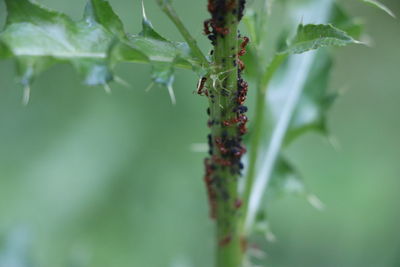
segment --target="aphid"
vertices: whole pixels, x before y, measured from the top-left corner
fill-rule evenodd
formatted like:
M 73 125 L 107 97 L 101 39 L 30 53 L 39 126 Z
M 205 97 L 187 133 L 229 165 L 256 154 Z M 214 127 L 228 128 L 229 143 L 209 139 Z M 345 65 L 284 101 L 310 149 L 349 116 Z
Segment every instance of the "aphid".
M 246 153 L 246 149 L 244 147 L 240 147 L 240 148 L 235 150 L 233 154 L 235 155 L 233 156 L 240 157 Z
M 221 91 L 221 95 L 225 96 L 229 96 L 230 92 L 226 89 L 224 87 Z
M 233 109 L 233 112 L 236 112 L 240 114 L 246 113 L 248 110 L 249 109 L 245 106 L 241 105 L 236 107 Z

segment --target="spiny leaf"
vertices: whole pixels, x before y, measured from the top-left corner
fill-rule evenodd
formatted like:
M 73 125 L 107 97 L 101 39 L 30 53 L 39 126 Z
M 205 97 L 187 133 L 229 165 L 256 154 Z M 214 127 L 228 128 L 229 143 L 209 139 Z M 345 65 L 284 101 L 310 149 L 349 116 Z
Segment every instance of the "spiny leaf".
M 161 76 L 168 72 L 172 77 L 174 67 L 189 68 L 199 68 L 198 61 L 193 57 L 187 44 L 168 41 L 156 32 L 144 13 L 143 22 L 143 31 L 138 35 L 130 35 L 125 33 L 122 22 L 114 12 L 108 2 L 104 0 L 89 0 L 86 6 L 83 19 L 79 21 L 74 21 L 64 14 L 50 10 L 28 0 L 6 0 L 8 16 L 5 28 L 0 34 L 0 59 L 10 57 L 16 58 L 18 73 L 24 85 L 28 86 L 38 74 L 57 63 L 69 63 L 81 74 L 88 85 L 105 85 L 114 79 L 113 69 L 116 64 L 122 61 L 132 62 L 151 63 L 155 72 L 152 76 L 157 77 L 157 71 Z M 155 81 L 163 80 L 155 77 Z M 165 66 L 163 71 L 160 66 Z
M 125 33 L 123 25 L 120 19 L 113 11 L 110 5 L 107 1 L 103 0 L 90 0 L 86 6 L 85 11 L 85 18 L 89 21 L 93 23 L 98 22 L 109 31 L 114 34 L 122 38 L 125 36 Z
M 396 18 L 396 16 L 392 10 L 387 7 L 387 6 L 376 0 L 359 0 L 361 1 L 379 9 L 382 10 L 394 18 Z
M 112 71 L 108 61 L 108 49 L 116 37 L 115 33 L 121 34 L 123 31 L 122 24 L 107 4 L 100 0 L 92 0 L 87 5 L 84 19 L 76 23 L 64 14 L 44 8 L 27 0 L 6 0 L 8 15 L 5 29 L 0 35 L 0 42 L 9 47 L 13 56 L 18 60 L 19 68 L 19 74 L 23 79 L 23 83 L 30 83 L 37 74 L 53 64 L 61 62 L 70 63 L 84 78 L 86 84 L 91 85 L 105 84 L 113 79 Z M 108 19 L 99 19 L 105 14 L 114 14 Z M 113 21 L 110 26 L 102 24 Z
M 291 54 L 298 54 L 324 47 L 333 46 L 343 46 L 354 43 L 361 43 L 355 40 L 345 32 L 329 24 L 325 25 L 326 24 L 310 24 L 306 25 L 300 24 L 298 27 L 296 36 L 288 47 L 280 53 Z

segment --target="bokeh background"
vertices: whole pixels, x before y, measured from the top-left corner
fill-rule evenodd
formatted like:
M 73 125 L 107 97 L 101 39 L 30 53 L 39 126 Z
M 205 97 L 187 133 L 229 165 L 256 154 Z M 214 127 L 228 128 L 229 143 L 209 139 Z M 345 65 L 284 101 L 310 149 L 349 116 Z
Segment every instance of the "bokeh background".
M 202 180 L 202 154 L 191 151 L 191 144 L 204 142 L 206 135 L 206 100 L 193 95 L 197 80 L 195 75 L 187 71 L 178 71 L 175 84 L 178 104 L 172 107 L 166 90 L 154 88 L 146 94 L 145 89 L 150 83 L 149 67 L 145 65 L 120 65 L 117 73 L 131 85 L 128 89 L 112 83 L 113 93 L 109 96 L 100 88 L 85 87 L 69 65 L 54 66 L 35 81 L 29 106 L 21 106 L 22 91 L 15 78 L 14 64 L 10 61 L 0 62 L 0 267 L 92 267 L 197 267 L 212 266 L 213 242 L 213 224 L 209 219 L 206 195 Z M 341 145 L 337 151 L 323 138 L 315 134 L 306 134 L 287 150 L 287 154 L 304 176 L 308 187 L 320 197 L 327 207 L 323 212 L 316 211 L 301 199 L 289 196 L 282 197 L 270 205 L 270 220 L 277 242 L 267 244 L 266 267 L 400 267 L 400 163 L 400 89 L 399 75 L 400 57 L 400 23 L 381 12 L 353 1 L 343 1 L 350 12 L 365 18 L 367 32 L 375 39 L 373 48 L 353 46 L 338 50 L 331 88 L 347 88 L 346 93 L 336 102 L 330 115 L 330 129 Z M 174 0 L 177 9 L 204 49 L 209 45 L 201 33 L 202 20 L 207 17 L 203 1 Z M 109 0 L 123 20 L 129 32 L 136 33 L 140 30 L 140 0 Z M 147 12 L 157 29 L 171 39 L 180 40 L 180 36 L 152 0 L 146 0 Z M 48 6 L 65 12 L 79 20 L 85 0 L 40 0 Z M 386 0 L 387 5 L 400 15 L 400 1 Z M 0 0 L 0 26 L 5 23 L 5 4 Z

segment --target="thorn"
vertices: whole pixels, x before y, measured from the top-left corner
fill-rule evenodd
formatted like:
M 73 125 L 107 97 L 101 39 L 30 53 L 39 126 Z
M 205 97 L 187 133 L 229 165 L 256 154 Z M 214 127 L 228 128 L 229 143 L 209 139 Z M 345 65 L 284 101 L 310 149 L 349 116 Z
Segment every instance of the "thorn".
M 125 87 L 130 87 L 130 84 L 124 80 L 120 77 L 119 76 L 115 76 L 114 78 L 115 82 Z
M 153 87 L 155 83 L 153 82 L 151 82 L 147 88 L 145 90 L 146 93 L 150 91 Z
M 312 194 L 308 194 L 307 196 L 307 200 L 310 204 L 311 205 L 316 209 L 320 211 L 321 211 L 325 210 L 326 206 L 325 205 L 316 195 Z
M 169 94 L 171 99 L 172 105 L 176 105 L 176 99 L 172 85 L 171 84 L 167 86 Z
M 104 89 L 107 94 L 111 94 L 112 92 L 111 88 L 108 84 L 104 84 Z
M 25 86 L 23 92 L 22 104 L 25 106 L 27 106 L 29 102 L 30 98 L 30 90 L 31 92 L 30 88 L 29 84 Z
M 144 1 L 144 0 L 141 1 L 142 7 L 142 13 L 143 19 L 147 21 L 147 18 L 145 10 Z

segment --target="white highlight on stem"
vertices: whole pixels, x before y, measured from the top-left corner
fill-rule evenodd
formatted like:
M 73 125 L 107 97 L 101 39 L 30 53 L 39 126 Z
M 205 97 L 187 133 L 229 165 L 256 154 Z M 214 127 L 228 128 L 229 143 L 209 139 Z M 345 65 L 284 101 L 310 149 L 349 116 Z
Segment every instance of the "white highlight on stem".
M 273 172 L 276 163 L 280 153 L 284 139 L 292 118 L 294 112 L 301 95 L 313 62 L 315 58 L 316 52 L 312 51 L 299 55 L 294 55 L 289 58 L 287 70 L 285 74 L 286 79 L 279 84 L 276 84 L 277 88 L 274 90 L 284 90 L 287 88 L 291 88 L 284 105 L 280 116 L 274 129 L 272 135 L 268 148 L 263 154 L 259 155 L 260 161 L 258 162 L 263 162 L 259 169 L 253 185 L 249 200 L 249 206 L 247 216 L 245 219 L 245 231 L 249 232 L 255 221 L 256 216 L 259 209 Z M 328 19 L 332 2 L 332 0 L 317 0 L 312 2 L 293 17 L 298 18 L 304 18 L 313 22 L 324 23 Z M 317 206 L 316 198 L 312 198 L 308 201 Z

